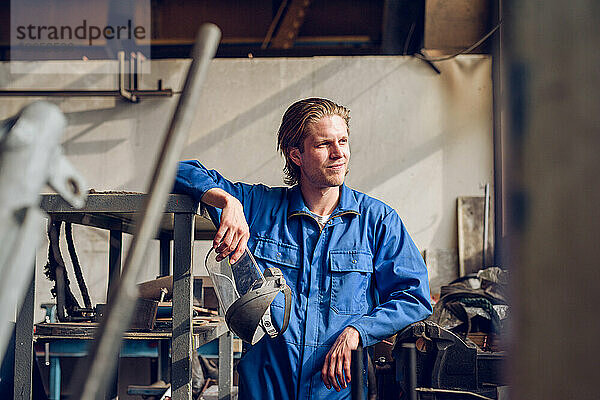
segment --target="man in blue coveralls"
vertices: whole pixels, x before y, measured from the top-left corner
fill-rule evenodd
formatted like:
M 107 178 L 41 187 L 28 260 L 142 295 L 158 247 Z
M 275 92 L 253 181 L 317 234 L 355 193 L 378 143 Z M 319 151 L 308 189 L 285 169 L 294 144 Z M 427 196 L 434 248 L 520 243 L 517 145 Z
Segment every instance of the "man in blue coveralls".
M 189 194 L 206 205 L 213 221 L 218 228 L 213 244 L 221 260 L 228 255 L 234 263 L 248 247 L 261 267 L 278 267 L 292 291 L 292 303 L 288 328 L 283 335 L 273 339 L 265 337 L 247 351 L 238 365 L 240 380 L 239 399 L 349 399 L 351 351 L 359 346 L 370 346 L 390 336 L 412 323 L 424 319 L 431 313 L 427 272 L 421 256 L 395 210 L 380 201 L 347 187 L 344 183 L 350 157 L 349 136 L 349 110 L 326 99 L 311 98 L 296 102 L 285 112 L 278 134 L 278 148 L 285 157 L 285 183 L 292 187 L 271 187 L 230 182 L 214 170 L 209 170 L 196 161 L 180 162 L 175 188 L 176 192 Z M 271 307 L 273 321 L 283 321 L 283 299 L 276 298 Z

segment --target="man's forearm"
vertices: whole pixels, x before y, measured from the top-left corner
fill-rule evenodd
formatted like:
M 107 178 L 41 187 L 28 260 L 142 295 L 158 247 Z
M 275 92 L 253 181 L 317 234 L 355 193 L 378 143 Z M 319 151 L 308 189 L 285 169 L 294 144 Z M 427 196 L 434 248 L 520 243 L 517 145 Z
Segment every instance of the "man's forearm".
M 210 206 L 222 209 L 222 212 L 219 226 L 213 240 L 213 246 L 218 254 L 217 261 L 220 261 L 227 256 L 231 254 L 231 263 L 236 262 L 242 254 L 246 247 L 249 236 L 249 228 L 244 213 L 243 205 L 237 198 L 220 188 L 211 188 L 204 193 L 201 199 L 202 202 Z
M 205 192 L 201 199 L 202 202 L 210 206 L 216 207 L 222 209 L 224 209 L 235 197 L 228 193 L 224 190 L 220 188 L 212 188 Z

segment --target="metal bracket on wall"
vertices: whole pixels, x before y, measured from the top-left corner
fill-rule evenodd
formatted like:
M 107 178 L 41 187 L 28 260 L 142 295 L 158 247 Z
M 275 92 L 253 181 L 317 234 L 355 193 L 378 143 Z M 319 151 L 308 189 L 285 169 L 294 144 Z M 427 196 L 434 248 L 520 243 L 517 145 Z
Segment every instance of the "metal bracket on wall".
M 438 75 L 442 73 L 441 72 L 437 66 L 433 64 L 433 62 L 427 58 L 428 57 L 424 54 L 425 50 L 423 49 L 421 49 L 421 50 L 416 53 L 415 52 L 416 57 L 420 59 L 430 66 Z
M 173 90 L 169 88 L 165 89 L 162 88 L 162 80 L 157 80 L 157 89 L 153 90 L 138 90 L 139 75 L 141 70 L 142 57 L 140 53 L 132 53 L 130 60 L 129 86 L 125 85 L 125 55 L 121 50 L 118 54 L 119 67 L 118 72 L 118 90 L 87 90 L 83 89 L 79 90 L 0 90 L 0 96 L 11 97 L 93 97 L 120 97 L 132 103 L 137 103 L 144 97 L 173 97 Z

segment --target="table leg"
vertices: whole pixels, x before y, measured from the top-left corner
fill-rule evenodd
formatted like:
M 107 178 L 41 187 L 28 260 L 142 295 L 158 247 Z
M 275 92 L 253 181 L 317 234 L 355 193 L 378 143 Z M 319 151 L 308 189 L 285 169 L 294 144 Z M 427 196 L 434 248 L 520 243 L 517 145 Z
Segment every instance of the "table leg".
M 158 357 L 158 379 L 166 382 L 170 382 L 169 364 L 170 340 L 159 340 Z M 160 267 L 159 276 L 167 276 L 171 273 L 170 269 L 171 251 L 169 239 L 161 238 L 160 241 Z
M 193 267 L 192 260 L 192 255 L 194 235 L 194 214 L 175 213 L 174 218 L 174 243 L 173 266 L 173 320 L 172 343 L 171 378 L 172 400 L 192 400 L 192 388 L 191 381 L 192 375 L 191 358 L 193 353 L 192 330 L 192 271 Z
M 114 289 L 116 284 L 120 278 L 122 263 L 122 232 L 117 230 L 110 230 L 109 245 L 109 273 L 108 280 L 107 303 L 110 295 Z
M 160 246 L 159 251 L 160 262 L 159 269 L 160 267 L 159 275 L 161 277 L 170 275 L 171 271 L 170 272 L 171 249 L 170 244 L 170 240 L 165 238 L 160 238 Z
M 33 334 L 35 294 L 35 264 L 34 271 L 27 291 L 17 317 L 16 326 L 15 356 L 14 375 L 14 400 L 30 400 L 32 393 L 33 350 Z
M 115 289 L 117 284 L 120 279 L 122 264 L 122 231 L 118 230 L 110 230 L 109 245 L 109 276 L 107 298 L 107 303 L 111 294 Z M 114 375 L 111 383 L 105 394 L 105 398 L 108 400 L 113 398 L 118 397 L 118 389 L 119 359 L 117 359 Z
M 49 387 L 49 400 L 60 400 L 61 386 L 61 374 L 60 357 L 51 356 L 50 359 Z
M 233 342 L 232 333 L 228 331 L 228 332 L 219 337 L 219 360 L 218 383 L 219 381 L 218 396 L 218 400 L 230 400 L 231 396 L 233 376 L 232 369 L 233 371 Z

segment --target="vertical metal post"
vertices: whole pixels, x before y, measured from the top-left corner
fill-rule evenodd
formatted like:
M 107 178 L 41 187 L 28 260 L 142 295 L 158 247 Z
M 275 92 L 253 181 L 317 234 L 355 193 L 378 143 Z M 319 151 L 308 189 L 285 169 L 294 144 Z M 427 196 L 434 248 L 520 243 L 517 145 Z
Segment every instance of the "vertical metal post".
M 50 356 L 49 381 L 49 400 L 60 400 L 61 386 L 61 372 L 60 357 L 56 356 Z M 49 314 L 49 322 L 53 323 L 57 321 L 56 320 L 57 307 L 55 305 L 50 308 Z M 51 349 L 51 343 L 47 343 Z
M 160 255 L 159 275 L 161 277 L 170 275 L 171 272 L 170 267 L 171 254 L 170 241 L 168 238 L 161 237 L 159 243 L 160 241 L 160 250 L 159 257 Z
M 61 373 L 60 358 L 56 356 L 51 356 L 50 359 L 49 389 L 49 400 L 60 400 L 61 386 Z
M 170 340 L 159 340 L 158 357 L 158 379 L 167 382 L 171 382 L 169 371 L 169 362 Z M 159 276 L 166 276 L 170 275 L 170 265 L 171 255 L 170 240 L 165 238 L 160 238 L 160 267 Z
M 122 231 L 118 230 L 110 230 L 109 241 L 109 278 L 108 285 L 107 300 L 110 298 L 111 294 L 115 289 L 120 279 L 122 263 Z M 119 361 L 118 357 L 116 362 L 116 366 L 112 380 L 112 382 L 106 392 L 104 397 L 108 400 L 118 396 L 118 387 Z
M 118 230 L 110 230 L 109 243 L 109 273 L 108 282 L 107 301 L 114 289 L 116 284 L 119 280 L 121 271 L 122 259 L 122 232 Z
M 600 39 L 600 7 L 596 0 L 584 0 L 566 3 L 558 0 L 536 2 L 512 0 L 506 3 L 505 45 L 506 87 L 510 114 L 511 174 L 506 180 L 510 185 L 510 197 L 506 212 L 509 218 L 510 256 L 512 350 L 508 368 L 511 385 L 510 394 L 512 399 L 598 399 L 600 347 L 592 341 L 600 335 L 597 304 L 600 287 L 600 248 L 598 241 L 600 214 L 600 186 L 597 181 L 600 171 L 600 95 L 599 52 L 595 50 Z
M 33 331 L 34 315 L 35 293 L 35 260 L 34 262 L 33 274 L 29 286 L 17 316 L 16 325 L 15 355 L 14 376 L 14 400 L 30 400 L 32 393 L 33 350 Z
M 414 343 L 403 343 L 402 346 L 406 357 L 405 361 L 409 367 L 408 369 L 409 373 L 408 379 L 409 400 L 417 400 L 417 393 L 416 389 L 417 385 L 417 378 L 416 355 L 416 347 Z
M 231 332 L 229 331 L 220 337 L 219 338 L 219 359 L 218 382 L 219 386 L 218 391 L 218 400 L 230 400 L 231 396 L 233 376 L 232 370 L 233 364 L 233 338 Z
M 193 311 L 192 284 L 192 255 L 194 235 L 194 215 L 189 213 L 175 213 L 174 218 L 174 244 L 173 267 L 173 309 L 172 316 L 173 324 L 172 339 L 171 384 L 173 400 L 192 400 L 192 387 L 191 383 L 192 373 L 191 358 L 193 353 L 192 336 L 192 315 Z
M 493 130 L 494 170 L 493 192 L 494 220 L 493 224 L 494 230 L 492 233 L 494 240 L 493 265 L 498 266 L 505 266 L 505 257 L 503 257 L 503 248 L 505 233 L 505 219 L 506 186 L 504 182 L 506 170 L 506 142 L 503 117 L 503 111 L 504 107 L 503 100 L 503 84 L 504 74 L 502 62 L 503 52 L 503 26 L 501 26 L 497 32 L 491 37 L 492 41 L 492 77 L 493 111 Z M 502 4 L 502 0 L 494 0 L 493 5 L 492 20 L 496 23 L 502 20 L 503 16 Z
M 364 364 L 363 347 L 359 346 L 357 349 L 352 351 L 351 364 L 351 396 L 352 400 L 364 400 L 365 396 L 364 386 L 364 370 L 365 366 Z
M 484 201 L 484 219 L 483 223 L 484 227 L 483 232 L 482 260 L 482 268 L 486 268 L 488 262 L 487 259 L 488 248 L 489 224 L 490 197 L 490 190 L 489 182 L 485 184 Z

